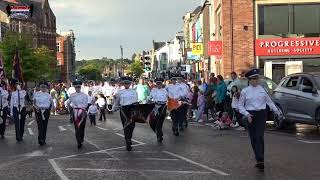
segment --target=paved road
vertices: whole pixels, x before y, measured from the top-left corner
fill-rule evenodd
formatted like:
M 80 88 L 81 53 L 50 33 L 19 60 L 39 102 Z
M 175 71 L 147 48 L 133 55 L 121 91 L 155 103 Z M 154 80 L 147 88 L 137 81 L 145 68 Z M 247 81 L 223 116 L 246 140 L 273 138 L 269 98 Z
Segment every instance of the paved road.
M 191 124 L 189 128 L 178 137 L 172 135 L 169 121 L 165 122 L 164 129 L 165 136 L 163 144 L 157 144 L 155 136 L 147 124 L 137 124 L 134 135 L 134 151 L 126 153 L 120 122 L 117 114 L 109 115 L 106 123 L 101 123 L 96 127 L 92 127 L 87 122 L 86 137 L 83 149 L 79 150 L 77 148 L 72 126 L 68 123 L 67 116 L 53 116 L 49 123 L 47 139 L 47 146 L 39 147 L 37 143 L 37 132 L 36 123 L 29 118 L 26 124 L 25 141 L 20 144 L 15 143 L 14 130 L 11 125 L 8 129 L 6 139 L 0 141 L 0 179 L 6 180 L 17 179 L 32 180 L 37 179 L 78 180 L 103 179 L 118 180 L 122 179 L 137 180 L 168 180 L 189 180 L 193 179 L 206 180 L 224 179 L 229 180 L 261 180 L 316 180 L 320 179 L 320 159 L 319 155 L 320 145 L 320 137 L 312 127 L 299 126 L 298 131 L 280 132 L 270 129 L 266 134 L 266 168 L 263 174 L 254 168 L 254 161 L 247 133 L 243 131 L 228 130 L 224 131 L 215 130 L 208 125 Z

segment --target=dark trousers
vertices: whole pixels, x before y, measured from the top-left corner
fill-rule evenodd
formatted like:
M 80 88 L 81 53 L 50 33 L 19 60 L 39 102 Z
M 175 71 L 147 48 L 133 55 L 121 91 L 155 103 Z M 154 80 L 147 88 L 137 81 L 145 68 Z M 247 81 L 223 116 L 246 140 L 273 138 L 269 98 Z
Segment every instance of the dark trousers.
M 244 117 L 240 112 L 233 108 L 233 112 L 236 119 L 236 123 L 237 121 L 238 123 L 241 127 L 243 127 L 247 129 L 247 125 L 248 127 L 247 122 L 248 121 L 245 121 L 243 117 Z
M 16 139 L 18 141 L 22 140 L 24 133 L 25 123 L 26 113 L 26 109 L 25 107 L 21 108 L 20 115 L 21 115 L 19 120 L 19 112 L 17 107 L 13 107 L 13 118 L 15 123 Z
M 8 107 L 4 107 L 2 111 L 2 119 L 3 121 L 1 125 L 0 123 L 0 135 L 4 135 L 5 134 L 6 126 L 6 121 L 9 110 Z
M 166 117 L 167 107 L 166 105 L 161 105 L 161 106 L 158 110 L 159 114 L 156 117 L 157 122 L 156 123 L 156 133 L 158 138 L 163 136 L 163 132 L 162 129 L 165 118 Z
M 43 112 L 44 119 L 43 120 L 42 113 L 40 110 L 35 112 L 36 114 L 36 119 L 38 127 L 38 140 L 39 144 L 42 144 L 46 142 L 46 136 L 47 132 L 48 120 L 50 116 L 50 111 L 51 110 L 47 109 Z
M 179 123 L 179 127 L 183 129 L 185 125 L 186 127 L 188 122 L 187 121 L 188 105 L 184 104 L 179 108 L 180 117 L 179 115 L 178 118 L 180 118 Z
M 89 117 L 91 125 L 97 126 L 96 125 L 96 115 L 94 114 L 89 114 Z
M 131 145 L 132 143 L 131 141 L 133 132 L 135 127 L 135 122 L 131 122 L 129 125 L 128 120 L 129 122 L 131 118 L 131 114 L 133 109 L 131 106 L 122 106 L 120 112 L 120 116 L 124 130 L 125 142 L 126 140 L 127 145 Z
M 99 107 L 100 114 L 99 121 L 102 121 L 102 118 L 105 122 L 106 120 L 106 115 L 105 108 L 106 110 L 105 106 L 103 107 Z
M 184 117 L 184 112 L 185 112 L 182 105 L 178 109 L 172 110 L 170 114 L 172 121 L 172 129 L 174 130 L 178 130 L 179 128 L 180 127 L 184 127 L 182 126 L 184 119 L 186 119 L 186 113 Z
M 86 113 L 83 114 L 84 118 L 83 121 L 80 125 L 79 128 L 76 124 L 75 120 L 74 119 L 75 134 L 77 141 L 78 144 L 82 144 L 84 140 L 85 127 L 86 123 L 86 117 L 87 117 Z M 75 119 L 76 119 L 76 117 L 72 117 Z
M 216 111 L 219 112 L 219 115 L 218 115 L 220 119 L 222 117 L 222 113 L 225 111 L 224 107 L 224 103 L 217 103 L 216 106 Z
M 74 121 L 74 115 L 73 108 L 71 107 L 69 107 L 69 113 L 70 119 L 70 123 L 73 123 Z
M 252 124 L 248 122 L 248 129 L 250 137 L 252 147 L 255 154 L 256 161 L 259 162 L 264 162 L 264 134 L 266 123 L 267 115 L 267 111 L 265 110 L 262 110 L 258 111 L 249 111 L 249 113 L 253 116 L 252 120 Z

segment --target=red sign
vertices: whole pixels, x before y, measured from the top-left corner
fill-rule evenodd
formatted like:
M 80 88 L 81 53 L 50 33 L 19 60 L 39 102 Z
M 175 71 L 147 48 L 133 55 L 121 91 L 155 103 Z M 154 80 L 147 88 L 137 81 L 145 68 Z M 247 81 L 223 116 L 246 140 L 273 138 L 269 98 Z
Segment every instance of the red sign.
M 208 55 L 211 56 L 221 56 L 222 54 L 222 41 L 211 41 L 209 42 L 208 43 Z
M 256 42 L 255 53 L 256 51 L 256 56 L 277 56 L 298 55 L 320 55 L 320 38 L 280 38 L 276 39 L 257 39 Z

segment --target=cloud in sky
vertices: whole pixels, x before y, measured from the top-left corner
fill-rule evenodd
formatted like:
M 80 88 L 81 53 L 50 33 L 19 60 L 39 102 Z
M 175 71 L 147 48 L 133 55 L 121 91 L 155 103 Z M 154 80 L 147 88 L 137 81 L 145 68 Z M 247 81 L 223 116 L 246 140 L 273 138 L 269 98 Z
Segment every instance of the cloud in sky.
M 50 4 L 57 18 L 57 30 L 66 31 L 70 29 L 74 30 L 76 37 L 76 43 L 77 55 L 77 59 L 88 59 L 105 57 L 116 58 L 120 58 L 120 45 L 124 46 L 124 56 L 130 58 L 133 53 L 151 49 L 152 45 L 152 40 L 159 41 L 167 41 L 174 37 L 175 33 L 181 30 L 183 22 L 182 18 L 185 13 L 193 11 L 200 4 L 201 0 L 51 0 Z

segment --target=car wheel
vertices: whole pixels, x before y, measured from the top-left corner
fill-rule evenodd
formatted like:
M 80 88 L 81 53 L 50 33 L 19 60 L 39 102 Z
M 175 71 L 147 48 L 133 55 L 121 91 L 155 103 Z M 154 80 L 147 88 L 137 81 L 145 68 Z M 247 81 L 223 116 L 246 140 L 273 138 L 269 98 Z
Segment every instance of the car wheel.
M 284 129 L 286 127 L 286 123 L 283 117 L 279 117 L 278 115 L 274 114 L 273 113 L 273 117 L 274 127 L 278 129 Z M 283 115 L 283 110 L 277 105 L 276 105 L 281 112 Z

